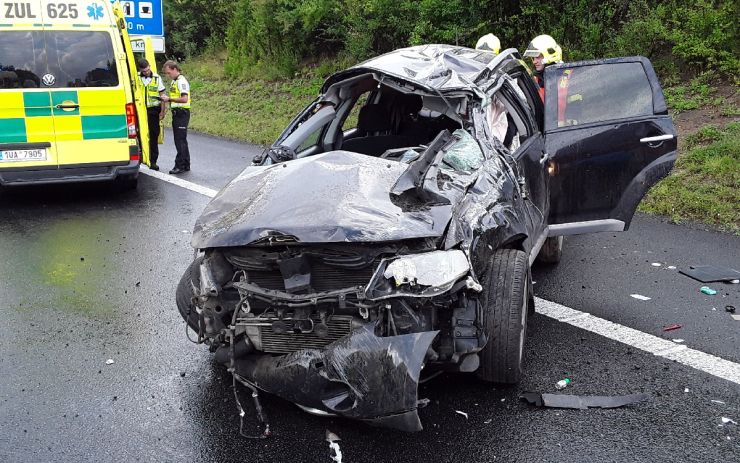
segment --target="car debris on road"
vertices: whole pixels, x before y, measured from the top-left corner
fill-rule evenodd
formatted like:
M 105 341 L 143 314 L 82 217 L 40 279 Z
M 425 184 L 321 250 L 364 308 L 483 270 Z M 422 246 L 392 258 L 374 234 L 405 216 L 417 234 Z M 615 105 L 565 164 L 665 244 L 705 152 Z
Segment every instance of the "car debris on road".
M 651 397 L 644 393 L 621 396 L 583 396 L 526 392 L 520 395 L 520 399 L 538 407 L 577 409 L 600 408 L 618 408 L 647 400 Z

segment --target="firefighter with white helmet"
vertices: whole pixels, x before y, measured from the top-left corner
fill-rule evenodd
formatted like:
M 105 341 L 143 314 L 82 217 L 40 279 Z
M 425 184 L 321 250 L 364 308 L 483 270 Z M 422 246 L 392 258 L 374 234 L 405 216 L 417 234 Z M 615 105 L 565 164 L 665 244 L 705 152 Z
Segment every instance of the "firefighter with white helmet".
M 535 69 L 535 73 L 534 77 L 535 81 L 538 85 L 540 95 L 544 102 L 544 94 L 545 90 L 544 83 L 544 70 L 546 66 L 553 64 L 562 63 L 562 49 L 554 39 L 548 35 L 539 35 L 532 40 L 525 51 L 524 56 L 532 58 Z

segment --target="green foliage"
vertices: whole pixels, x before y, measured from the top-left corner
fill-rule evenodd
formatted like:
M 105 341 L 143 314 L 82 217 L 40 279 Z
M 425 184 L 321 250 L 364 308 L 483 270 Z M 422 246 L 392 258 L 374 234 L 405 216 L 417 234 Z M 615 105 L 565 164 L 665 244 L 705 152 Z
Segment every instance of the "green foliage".
M 733 122 L 724 129 L 708 125 L 686 138 L 686 151 L 682 152 L 671 175 L 662 181 L 651 190 L 640 206 L 641 211 L 669 216 L 676 221 L 691 220 L 714 224 L 740 234 L 740 210 L 737 206 L 740 202 L 740 129 L 740 123 Z
M 229 0 L 164 0 L 164 15 L 167 52 L 167 56 L 182 59 L 207 51 L 224 48 L 225 27 L 233 13 L 233 2 Z
M 230 6 L 226 43 L 229 53 L 227 69 L 231 75 L 238 75 L 255 67 L 264 71 L 268 66 L 277 69 L 276 75 L 292 75 L 302 62 L 337 56 L 352 62 L 408 45 L 426 43 L 448 43 L 472 46 L 481 35 L 492 31 L 501 38 L 504 48 L 524 48 L 532 37 L 544 33 L 552 34 L 563 46 L 566 60 L 637 54 L 651 57 L 662 77 L 674 80 L 687 73 L 696 74 L 706 70 L 715 70 L 727 75 L 737 75 L 740 71 L 735 2 L 728 0 L 604 0 L 597 2 L 582 0 L 560 0 L 552 2 L 537 0 L 521 0 L 509 2 L 458 0 L 235 0 Z M 169 32 L 179 43 L 181 35 L 191 35 L 191 23 L 211 16 L 222 15 L 224 0 L 216 0 L 212 13 L 191 14 L 189 21 L 177 21 Z M 174 3 L 199 6 L 207 0 L 170 0 Z M 204 21 L 223 25 L 227 21 Z

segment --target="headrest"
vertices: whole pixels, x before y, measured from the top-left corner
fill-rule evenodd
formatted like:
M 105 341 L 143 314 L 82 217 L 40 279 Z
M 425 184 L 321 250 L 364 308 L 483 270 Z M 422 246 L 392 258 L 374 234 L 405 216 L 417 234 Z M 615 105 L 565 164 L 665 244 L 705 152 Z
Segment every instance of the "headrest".
M 362 107 L 358 115 L 358 119 L 357 128 L 362 132 L 383 132 L 391 130 L 392 127 L 389 114 L 384 106 L 377 104 L 370 104 Z

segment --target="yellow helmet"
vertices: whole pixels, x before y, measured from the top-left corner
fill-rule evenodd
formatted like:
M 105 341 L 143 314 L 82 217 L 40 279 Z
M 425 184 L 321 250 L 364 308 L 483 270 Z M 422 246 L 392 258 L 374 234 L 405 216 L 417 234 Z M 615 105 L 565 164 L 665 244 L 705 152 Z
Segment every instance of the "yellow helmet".
M 543 64 L 562 63 L 562 49 L 552 37 L 548 35 L 539 35 L 532 40 L 525 51 L 524 56 L 533 58 L 538 56 L 541 54 L 543 57 Z
M 500 54 L 501 45 L 500 40 L 493 34 L 489 33 L 481 37 L 477 42 L 475 47 L 477 50 L 490 51 L 496 54 Z

